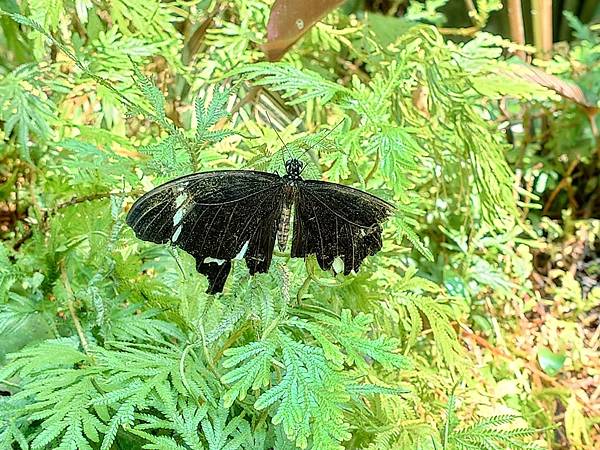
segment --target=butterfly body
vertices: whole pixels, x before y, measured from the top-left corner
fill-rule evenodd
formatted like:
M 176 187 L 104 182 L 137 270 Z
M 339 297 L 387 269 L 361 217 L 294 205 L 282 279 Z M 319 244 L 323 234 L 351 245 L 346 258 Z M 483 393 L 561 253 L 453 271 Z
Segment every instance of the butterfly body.
M 303 163 L 293 157 L 285 162 L 286 174 L 282 176 L 267 172 L 236 170 L 205 172 L 188 175 L 168 182 L 147 193 L 135 202 L 127 217 L 127 223 L 132 227 L 138 238 L 157 243 L 171 243 L 190 253 L 196 260 L 197 271 L 207 276 L 209 283 L 208 293 L 222 292 L 231 267 L 231 260 L 244 258 L 250 273 L 268 272 L 275 244 L 283 251 L 287 245 L 292 215 L 293 221 L 291 256 L 303 258 L 313 253 L 322 269 L 331 270 L 335 257 L 343 258 L 345 275 L 357 270 L 366 256 L 375 254 L 382 246 L 382 224 L 394 210 L 392 205 L 368 193 L 343 185 L 315 180 L 305 180 L 301 177 Z
M 297 159 L 293 158 L 286 161 L 285 165 L 287 174 L 282 177 L 285 183 L 283 187 L 284 198 L 282 212 L 279 221 L 277 236 L 277 241 L 280 251 L 285 251 L 289 235 L 291 214 L 297 195 L 297 184 L 302 181 L 301 173 L 303 168 L 303 162 Z

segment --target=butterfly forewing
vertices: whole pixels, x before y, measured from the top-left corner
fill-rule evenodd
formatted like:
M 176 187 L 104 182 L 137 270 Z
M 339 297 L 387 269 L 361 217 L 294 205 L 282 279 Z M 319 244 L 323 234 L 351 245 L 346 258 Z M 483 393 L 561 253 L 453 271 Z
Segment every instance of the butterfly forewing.
M 282 191 L 284 183 L 280 176 L 268 173 L 249 171 L 217 171 L 189 175 L 164 184 L 146 194 L 135 202 L 127 217 L 127 222 L 134 230 L 138 238 L 157 243 L 173 243 L 195 257 L 198 271 L 208 277 L 209 287 L 207 293 L 221 292 L 231 267 L 231 259 L 244 257 L 251 273 L 266 272 L 270 266 L 283 199 Z
M 344 274 L 348 274 L 353 270 L 357 273 L 362 262 L 368 256 L 374 254 L 382 248 L 381 225 L 393 211 L 393 206 L 377 197 L 356 189 L 333 183 L 311 180 L 304 180 L 299 183 L 296 203 L 291 257 L 305 257 L 310 254 L 315 254 L 320 267 L 324 270 L 330 270 L 336 257 L 341 257 L 344 263 Z

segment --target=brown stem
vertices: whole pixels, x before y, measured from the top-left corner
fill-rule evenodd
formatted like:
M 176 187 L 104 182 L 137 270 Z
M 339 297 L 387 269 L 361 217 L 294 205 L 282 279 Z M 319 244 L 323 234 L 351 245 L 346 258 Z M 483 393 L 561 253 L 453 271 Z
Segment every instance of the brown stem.
M 465 4 L 467 8 L 468 12 L 468 15 L 473 25 L 478 26 L 481 28 L 482 22 L 481 16 L 479 14 L 472 0 L 465 0 Z
M 525 43 L 525 36 L 523 20 L 522 7 L 521 0 L 508 0 L 507 4 L 510 34 L 512 41 L 523 46 Z M 526 53 L 522 50 L 517 50 L 515 54 L 524 61 L 526 60 Z
M 535 46 L 537 51 L 537 56 L 542 59 L 549 59 L 551 56 L 552 45 L 553 41 L 552 36 L 552 0 L 532 0 L 532 8 L 531 12 L 532 16 Z
M 555 199 L 558 194 L 562 189 L 567 187 L 570 183 L 570 176 L 577 166 L 579 162 L 579 158 L 573 160 L 570 165 L 565 174 L 559 183 L 553 191 L 549 197 L 543 209 L 542 214 L 546 214 L 553 203 Z
M 460 28 L 438 28 L 438 31 L 443 35 L 450 35 L 466 37 L 472 36 L 481 30 L 481 26 L 470 26 L 472 27 Z
M 372 168 L 365 178 L 364 180 L 365 186 L 371 178 L 376 172 L 380 162 L 380 157 L 379 150 L 376 151 L 376 156 L 375 161 Z

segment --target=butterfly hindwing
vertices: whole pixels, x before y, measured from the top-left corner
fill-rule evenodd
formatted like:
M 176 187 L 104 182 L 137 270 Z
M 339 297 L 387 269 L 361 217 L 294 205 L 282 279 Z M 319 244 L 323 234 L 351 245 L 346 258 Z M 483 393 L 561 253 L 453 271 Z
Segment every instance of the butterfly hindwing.
M 262 171 L 224 171 L 204 172 L 182 177 L 164 184 L 149 192 L 136 201 L 128 214 L 127 221 L 140 239 L 158 243 L 172 243 L 195 257 L 198 271 L 207 276 L 209 283 L 208 293 L 221 292 L 231 268 L 231 260 L 244 258 L 251 273 L 266 272 L 270 266 L 283 199 L 282 191 L 284 182 L 280 176 Z
M 315 180 L 303 180 L 299 183 L 295 209 L 295 214 L 291 257 L 305 257 L 310 254 L 315 254 L 320 267 L 324 270 L 331 270 L 335 257 L 341 257 L 344 263 L 344 274 L 348 275 L 353 269 L 357 273 L 362 262 L 368 256 L 374 254 L 382 248 L 382 224 L 394 210 L 392 205 L 370 194 L 347 186 Z

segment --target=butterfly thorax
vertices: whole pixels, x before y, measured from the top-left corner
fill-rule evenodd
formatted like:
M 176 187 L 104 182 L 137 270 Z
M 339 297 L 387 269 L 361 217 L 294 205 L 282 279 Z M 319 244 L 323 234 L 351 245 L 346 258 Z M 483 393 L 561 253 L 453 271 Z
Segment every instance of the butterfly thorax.
M 302 161 L 296 158 L 291 158 L 285 162 L 286 176 L 284 176 L 284 179 L 294 181 L 298 181 L 302 179 L 300 176 L 304 165 Z

